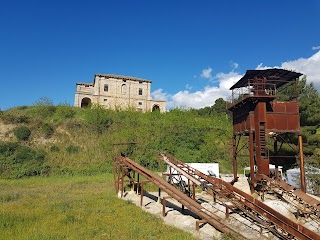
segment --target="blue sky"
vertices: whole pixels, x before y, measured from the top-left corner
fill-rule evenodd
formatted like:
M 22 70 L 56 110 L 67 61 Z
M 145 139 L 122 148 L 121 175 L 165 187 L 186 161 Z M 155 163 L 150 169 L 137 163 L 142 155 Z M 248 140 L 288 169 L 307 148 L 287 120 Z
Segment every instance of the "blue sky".
M 73 105 L 76 82 L 92 82 L 95 73 L 117 74 L 137 77 L 152 80 L 152 97 L 157 98 L 166 98 L 169 107 L 181 106 L 198 108 L 212 105 L 218 97 L 226 97 L 230 94 L 227 89 L 249 69 L 272 67 L 283 67 L 300 71 L 308 76 L 308 80 L 313 82 L 320 91 L 320 29 L 319 22 L 320 2 L 316 0 L 302 1 L 287 0 L 279 1 L 272 0 L 266 1 L 233 0 L 217 1 L 208 0 L 200 1 L 138 1 L 73 1 L 69 0 L 25 1 L 10 0 L 0 2 L 0 80 L 1 84 L 0 109 L 7 109 L 15 106 L 32 105 L 41 97 L 49 97 L 55 104 L 66 103 Z

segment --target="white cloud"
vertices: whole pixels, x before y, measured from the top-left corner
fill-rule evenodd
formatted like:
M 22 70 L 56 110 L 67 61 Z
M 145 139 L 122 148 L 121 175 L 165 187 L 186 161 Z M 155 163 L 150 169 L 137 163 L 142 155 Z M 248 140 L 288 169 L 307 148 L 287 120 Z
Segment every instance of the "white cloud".
M 197 108 L 202 108 L 208 106 L 212 106 L 218 98 L 222 98 L 226 100 L 231 95 L 231 91 L 228 89 L 243 76 L 233 71 L 232 71 L 228 73 L 219 73 L 214 76 L 216 77 L 210 77 L 214 80 L 219 81 L 219 86 L 206 86 L 202 91 L 191 92 L 187 90 L 180 91 L 174 95 L 170 96 L 170 105 L 173 105 L 175 107 L 194 108 L 199 109 Z
M 212 74 L 211 76 L 212 69 L 213 68 L 209 67 L 206 69 L 202 70 L 201 77 L 208 79 L 212 79 Z
M 280 65 L 282 66 L 273 66 L 276 68 L 282 68 L 299 72 L 307 76 L 307 82 L 309 83 L 313 82 L 314 85 L 316 89 L 320 92 L 320 51 L 317 52 L 310 57 L 308 58 L 298 58 L 300 59 L 284 62 Z M 258 65 L 256 69 L 262 69 L 271 68 L 266 66 L 265 65 L 264 67 L 262 63 Z
M 174 107 L 191 108 L 202 108 L 208 106 L 212 106 L 218 98 L 222 98 L 226 100 L 231 96 L 231 91 L 228 89 L 244 75 L 234 70 L 240 65 L 232 63 L 234 68 L 228 73 L 220 72 L 213 76 L 212 75 L 212 68 L 209 67 L 203 70 L 201 76 L 210 80 L 209 84 L 202 90 L 193 92 L 188 84 L 186 85 L 186 89 L 178 92 L 172 95 L 162 92 L 162 89 L 158 89 L 151 94 L 156 99 L 163 99 L 167 100 L 167 108 L 169 109 Z M 306 74 L 308 83 L 313 82 L 316 88 L 320 93 L 320 50 L 309 58 L 300 58 L 295 60 L 283 62 L 280 66 L 271 67 L 265 66 L 261 62 L 256 69 L 278 68 L 282 68 L 299 72 Z M 219 82 L 218 86 L 212 86 L 213 82 Z
M 163 89 L 159 88 L 161 89 L 158 89 L 152 92 L 151 95 L 152 99 L 157 100 L 167 100 L 168 98 L 168 94 L 163 92 L 162 93 Z
M 313 45 L 312 50 L 319 50 L 320 48 L 320 46 L 314 46 Z

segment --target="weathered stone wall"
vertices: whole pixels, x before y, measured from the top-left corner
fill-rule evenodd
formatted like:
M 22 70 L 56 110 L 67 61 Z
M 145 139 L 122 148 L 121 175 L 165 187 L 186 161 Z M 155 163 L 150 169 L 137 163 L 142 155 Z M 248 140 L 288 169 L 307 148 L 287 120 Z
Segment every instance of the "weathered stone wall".
M 116 75 L 102 74 L 96 74 L 94 78 L 94 84 L 86 83 L 77 83 L 77 87 L 75 95 L 75 106 L 80 107 L 85 98 L 89 98 L 92 104 L 98 104 L 113 109 L 121 109 L 132 108 L 142 112 L 151 111 L 155 108 L 159 108 L 161 112 L 166 112 L 166 101 L 162 101 L 152 100 L 150 93 L 151 89 L 151 81 L 137 78 Z

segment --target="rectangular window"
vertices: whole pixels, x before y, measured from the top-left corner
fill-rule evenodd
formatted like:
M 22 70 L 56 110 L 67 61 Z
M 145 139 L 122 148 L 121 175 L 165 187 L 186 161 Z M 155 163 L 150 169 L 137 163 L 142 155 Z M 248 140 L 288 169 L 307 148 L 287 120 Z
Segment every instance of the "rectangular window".
M 108 84 L 104 84 L 104 91 L 107 92 L 108 92 Z
M 143 95 L 142 88 L 139 88 L 139 93 L 137 94 L 142 95 Z
M 142 102 L 138 102 L 138 105 L 142 105 Z

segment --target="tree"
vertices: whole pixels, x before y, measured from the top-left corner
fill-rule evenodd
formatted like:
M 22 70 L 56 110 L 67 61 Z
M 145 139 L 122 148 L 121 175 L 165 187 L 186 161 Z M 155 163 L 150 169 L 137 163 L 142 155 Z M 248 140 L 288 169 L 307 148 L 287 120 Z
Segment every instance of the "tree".
M 206 107 L 196 110 L 200 115 L 213 115 L 217 114 L 226 113 L 226 104 L 227 102 L 222 98 L 218 98 L 215 102 L 215 104 L 210 107 Z
M 315 88 L 314 87 L 313 83 L 309 83 L 311 84 L 305 84 L 305 85 L 301 90 L 299 101 L 300 119 L 302 127 L 303 126 L 313 126 L 320 125 L 320 98 L 319 94 Z

